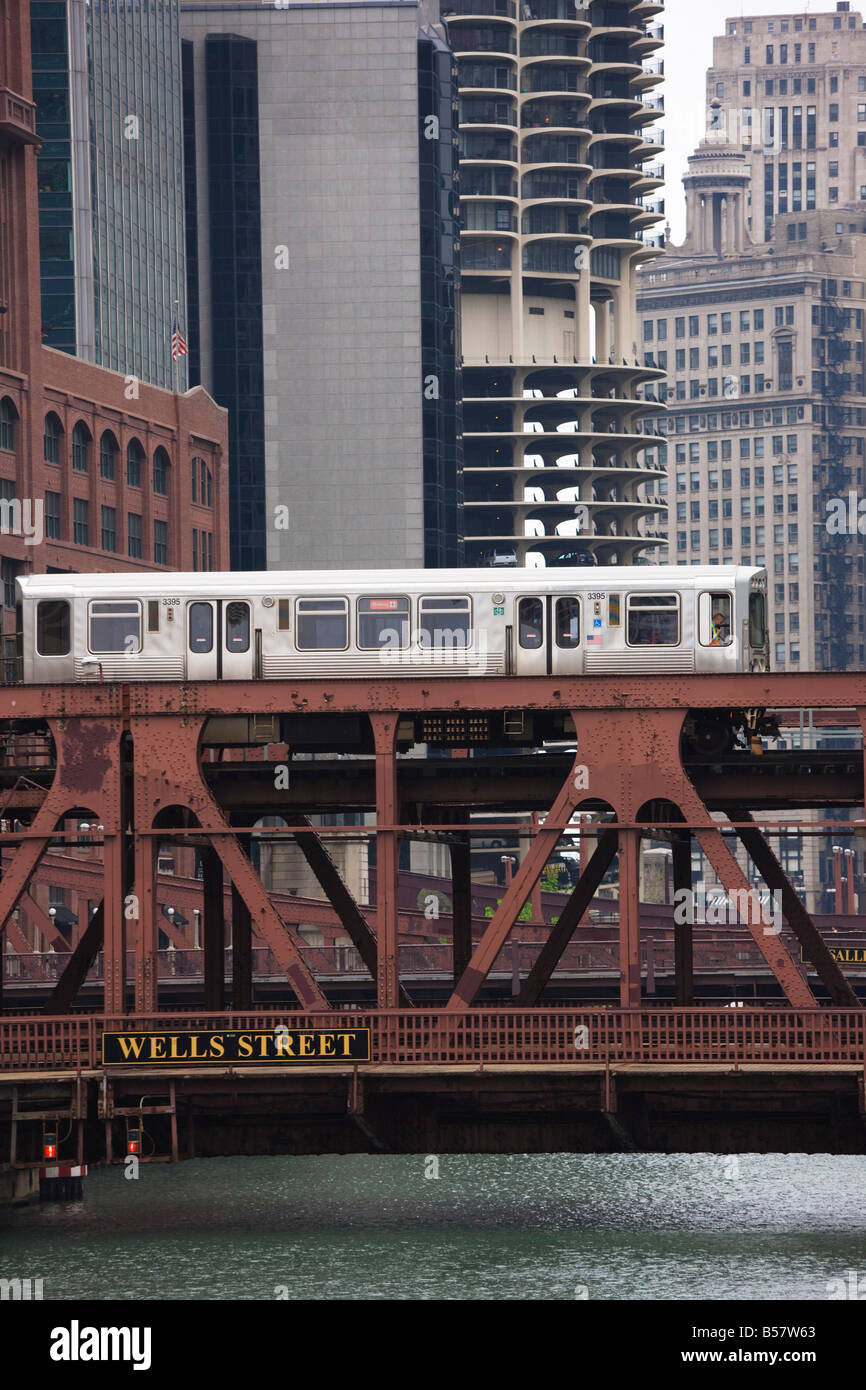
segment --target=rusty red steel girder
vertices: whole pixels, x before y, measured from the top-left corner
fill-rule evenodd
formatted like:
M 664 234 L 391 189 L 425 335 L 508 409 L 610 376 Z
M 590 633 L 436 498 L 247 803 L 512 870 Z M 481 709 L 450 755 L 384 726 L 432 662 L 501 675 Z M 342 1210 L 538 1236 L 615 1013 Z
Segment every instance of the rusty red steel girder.
M 380 1010 L 393 1010 L 401 1001 L 398 962 L 398 869 L 400 837 L 415 828 L 399 820 L 396 733 L 401 716 L 429 711 L 546 710 L 569 712 L 576 728 L 577 754 L 506 893 L 460 974 L 444 1012 L 454 1016 L 469 1011 L 555 845 L 577 809 L 602 804 L 612 813 L 620 861 L 620 963 L 622 1008 L 639 1010 L 641 1000 L 638 885 L 639 837 L 651 831 L 650 805 L 668 802 L 673 824 L 692 830 L 727 892 L 749 892 L 749 883 L 682 764 L 680 749 L 683 722 L 688 709 L 765 707 L 851 710 L 866 733 L 866 673 L 835 675 L 796 674 L 725 677 L 636 678 L 452 678 L 367 680 L 85 684 L 10 688 L 0 691 L 0 720 L 46 720 L 56 746 L 57 774 L 0 883 L 0 923 L 7 923 L 62 818 L 84 808 L 104 826 L 105 1012 L 121 1016 L 127 1006 L 124 973 L 127 929 L 135 940 L 135 1012 L 154 1012 L 157 1004 L 156 850 L 160 834 L 185 828 L 199 833 L 230 877 L 260 939 L 272 949 L 303 1010 L 329 1007 L 303 957 L 303 947 L 293 927 L 282 921 L 243 848 L 240 837 L 202 777 L 199 746 L 208 715 L 363 712 L 370 720 L 375 750 L 377 872 L 376 945 L 377 997 Z M 806 1010 L 816 1003 L 802 970 L 778 936 L 749 920 L 749 930 L 792 1007 Z M 134 751 L 131 805 L 124 806 L 120 740 L 127 733 Z M 845 983 L 826 951 L 814 962 L 841 1001 Z M 589 882 L 579 883 L 565 917 L 577 927 L 589 896 Z M 130 909 L 129 872 L 124 847 L 130 837 L 134 843 L 135 876 Z M 551 947 L 530 991 L 536 996 L 556 952 Z M 369 955 L 372 943 L 354 923 Z M 812 938 L 806 926 L 800 934 L 807 949 Z

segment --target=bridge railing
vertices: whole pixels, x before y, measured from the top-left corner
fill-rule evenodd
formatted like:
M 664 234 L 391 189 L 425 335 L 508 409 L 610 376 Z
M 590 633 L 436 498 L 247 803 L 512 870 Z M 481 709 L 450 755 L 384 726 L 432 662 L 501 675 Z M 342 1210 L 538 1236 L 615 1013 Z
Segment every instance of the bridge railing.
M 695 932 L 695 972 L 750 969 L 767 973 L 766 961 L 746 930 L 737 933 Z M 566 974 L 585 975 L 619 971 L 619 944 L 616 932 L 604 933 L 598 929 L 576 938 L 566 947 L 553 976 Z M 69 960 L 68 953 L 52 951 L 35 953 L 6 953 L 5 978 L 11 984 L 24 983 L 51 984 L 59 980 Z M 303 954 L 315 978 L 338 977 L 369 981 L 370 976 L 357 950 L 351 945 L 306 947 Z M 428 975 L 450 976 L 453 958 L 451 944 L 427 943 L 400 943 L 400 972 L 403 977 Z M 157 952 L 157 972 L 160 980 L 202 979 L 205 955 L 201 949 L 168 949 Z M 642 953 L 645 968 L 651 965 L 654 971 L 671 973 L 675 967 L 673 930 L 660 926 L 653 931 L 643 930 Z M 491 971 L 492 975 L 519 973 L 522 979 L 529 974 L 542 949 L 542 942 L 514 941 L 503 947 Z M 280 967 L 268 947 L 253 947 L 251 956 L 253 978 L 281 977 Z M 104 979 L 104 957 L 100 951 L 86 978 L 91 985 Z M 861 930 L 833 939 L 841 945 L 854 944 L 862 948 L 866 941 L 866 932 Z M 134 978 L 135 952 L 127 951 L 127 979 Z M 230 977 L 232 966 L 231 947 L 225 951 L 225 974 Z M 787 931 L 782 938 L 795 954 L 798 944 Z
M 742 1008 L 639 1010 L 597 1009 L 476 1009 L 456 1014 L 434 1009 L 382 1011 L 339 1010 L 316 1014 L 278 1010 L 219 1014 L 177 1013 L 113 1018 L 101 1015 L 7 1017 L 0 1019 L 0 1072 L 93 1070 L 100 1068 L 102 1031 L 157 1031 L 274 1029 L 280 1023 L 295 1028 L 371 1028 L 371 1062 L 396 1065 L 597 1065 L 611 1063 L 687 1064 L 866 1065 L 866 1011 L 858 1009 L 814 1010 Z

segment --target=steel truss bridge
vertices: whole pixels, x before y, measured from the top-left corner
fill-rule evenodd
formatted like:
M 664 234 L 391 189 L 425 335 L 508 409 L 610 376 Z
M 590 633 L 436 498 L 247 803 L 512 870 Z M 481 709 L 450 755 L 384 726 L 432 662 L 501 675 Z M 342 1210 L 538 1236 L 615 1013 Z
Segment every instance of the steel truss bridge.
M 78 1159 L 118 1159 L 121 1123 L 147 1120 L 155 1157 L 242 1152 L 475 1149 L 813 1147 L 863 1152 L 866 1015 L 851 980 L 771 847 L 781 819 L 811 812 L 803 833 L 863 838 L 866 673 L 719 677 L 458 678 L 17 686 L 0 691 L 1 926 L 9 931 L 40 867 L 84 816 L 98 826 L 102 856 L 98 904 L 39 1009 L 15 1010 L 8 991 L 0 1036 L 0 1162 L 36 1163 L 39 1126 L 55 1115 Z M 783 931 L 755 912 L 736 928 L 775 984 L 775 1007 L 695 1008 L 694 929 L 687 921 L 673 927 L 675 1004 L 644 997 L 638 867 L 642 838 L 670 846 L 674 890 L 692 889 L 691 846 L 697 843 L 730 898 L 751 892 L 737 846 L 783 904 Z M 369 1028 L 370 1060 L 262 1067 L 104 1066 L 100 1042 L 107 1031 L 276 1030 Z M 297 846 L 375 986 L 375 1005 L 334 997 L 279 897 L 266 889 L 250 855 L 253 837 Z M 446 982 L 437 1006 L 417 1003 L 401 970 L 400 845 L 406 838 L 446 844 L 452 871 Z M 203 874 L 200 1008 L 178 1011 L 160 973 L 157 856 L 165 843 L 198 848 Z M 684 753 L 683 723 L 696 712 L 722 709 L 807 710 L 862 734 L 857 750 L 738 750 L 709 757 Z M 594 848 L 553 924 L 547 923 L 507 1008 L 488 989 L 550 858 L 580 812 L 594 813 Z M 620 997 L 615 1004 L 561 1008 L 550 1000 L 555 975 L 614 861 L 620 875 L 613 944 Z M 473 920 L 471 849 L 479 809 L 489 837 L 497 814 L 535 813 L 521 829 L 526 849 L 489 918 Z M 281 743 L 241 762 L 218 747 L 217 721 L 244 719 L 255 728 L 288 726 L 312 756 L 300 761 Z M 332 843 L 362 834 L 375 844 L 375 910 L 360 905 L 337 868 Z M 284 981 L 282 998 L 266 1011 L 254 1004 L 253 959 L 262 950 Z M 427 728 L 439 756 L 407 756 L 407 728 Z M 566 728 L 574 752 L 541 752 L 540 730 Z M 224 898 L 231 883 L 231 1007 L 226 995 Z M 81 1004 L 81 988 L 98 955 L 103 997 Z M 318 824 L 347 811 L 366 814 L 370 824 Z M 504 730 L 513 747 L 484 741 L 488 729 Z M 51 760 L 24 756 L 42 739 Z M 314 756 L 334 747 L 351 756 Z

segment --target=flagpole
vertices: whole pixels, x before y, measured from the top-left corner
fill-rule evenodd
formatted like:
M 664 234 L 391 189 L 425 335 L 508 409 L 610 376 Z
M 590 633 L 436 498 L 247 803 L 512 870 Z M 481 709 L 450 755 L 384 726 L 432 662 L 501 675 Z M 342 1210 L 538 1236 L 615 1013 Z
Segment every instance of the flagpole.
M 172 341 L 170 347 L 172 358 L 172 369 L 174 392 L 178 394 L 178 382 L 177 378 L 179 358 L 175 357 L 174 350 L 174 335 L 175 331 L 179 331 L 179 321 L 178 316 L 179 302 L 177 298 L 174 301 L 174 318 L 172 332 Z

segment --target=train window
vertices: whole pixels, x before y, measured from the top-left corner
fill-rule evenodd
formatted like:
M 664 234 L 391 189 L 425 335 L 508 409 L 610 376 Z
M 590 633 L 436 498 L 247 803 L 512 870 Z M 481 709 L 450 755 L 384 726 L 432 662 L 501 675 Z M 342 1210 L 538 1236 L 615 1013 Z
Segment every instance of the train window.
M 421 598 L 419 605 L 419 644 L 423 647 L 443 648 L 450 647 L 468 647 L 471 642 L 471 600 L 466 597 L 454 597 L 431 596 Z
M 37 650 L 40 655 L 51 656 L 68 656 L 71 648 L 71 627 L 69 602 L 64 600 L 42 600 L 37 605 Z
M 122 601 L 91 601 L 89 605 L 89 651 L 101 653 L 127 652 L 131 654 L 141 651 L 141 603 L 137 600 Z
M 358 646 L 362 649 L 403 648 L 409 646 L 410 603 L 407 597 L 375 596 L 366 596 L 358 599 Z
M 701 593 L 699 600 L 699 634 L 701 644 L 705 646 L 730 646 L 733 640 L 732 619 L 732 598 L 730 593 Z
M 348 602 L 345 598 L 298 599 L 296 606 L 296 645 L 299 650 L 345 650 L 348 645 Z
M 558 598 L 556 604 L 555 625 L 557 647 L 565 649 L 573 649 L 578 647 L 580 639 L 580 608 L 579 601 L 576 597 Z
M 764 646 L 767 640 L 766 625 L 766 598 L 763 592 L 751 592 L 749 598 L 749 645 L 754 648 L 760 648 Z
M 629 645 L 662 645 L 673 646 L 679 644 L 679 596 L 670 594 L 641 594 L 628 596 L 627 617 L 627 639 Z
M 190 604 L 189 611 L 189 650 L 194 653 L 201 654 L 212 652 L 213 647 L 213 608 L 210 602 L 195 602 Z
M 283 631 L 288 631 L 290 627 L 290 599 L 278 599 L 278 630 Z
M 148 600 L 147 613 L 147 632 L 158 632 L 160 625 L 159 617 L 160 607 L 158 600 Z
M 225 643 L 226 651 L 242 653 L 249 650 L 250 642 L 250 611 L 248 602 L 228 602 L 225 612 Z
M 524 598 L 519 601 L 518 612 L 519 644 L 523 649 L 537 649 L 541 647 L 543 642 L 543 604 L 541 598 Z

